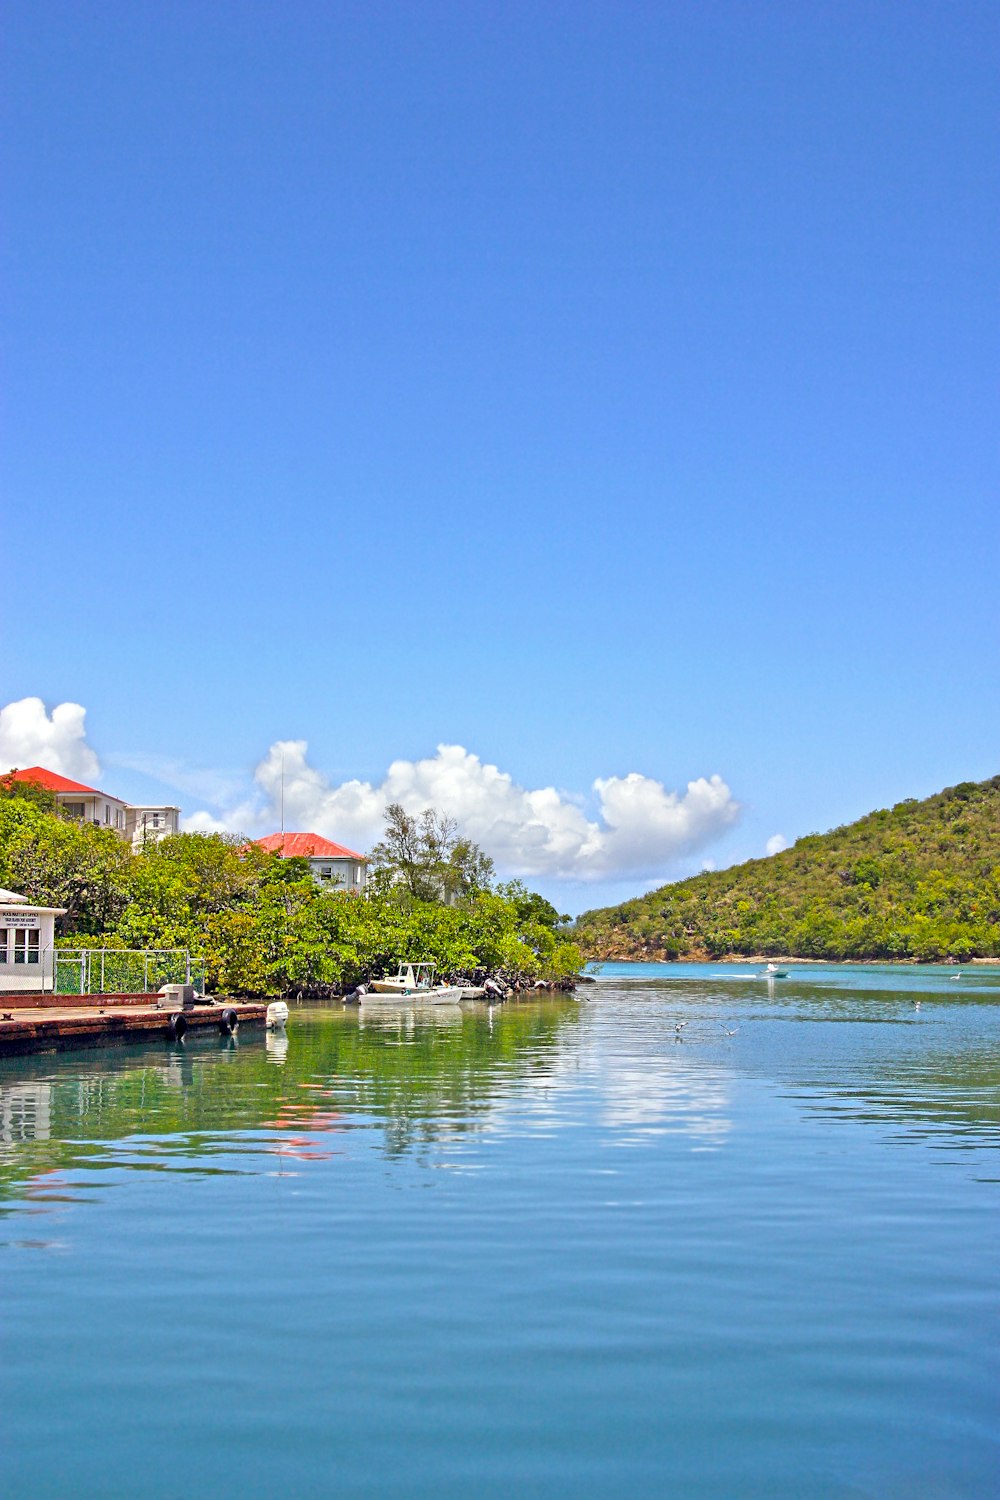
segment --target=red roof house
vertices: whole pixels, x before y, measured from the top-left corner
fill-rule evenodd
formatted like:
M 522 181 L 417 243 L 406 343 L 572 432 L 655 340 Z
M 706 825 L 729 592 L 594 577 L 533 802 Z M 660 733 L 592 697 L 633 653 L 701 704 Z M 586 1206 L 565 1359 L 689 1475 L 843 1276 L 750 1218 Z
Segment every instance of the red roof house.
M 365 856 L 342 845 L 311 832 L 279 832 L 253 841 L 260 847 L 283 858 L 304 858 L 308 860 L 313 876 L 324 885 L 329 884 L 357 892 L 365 886 L 367 860 Z
M 58 807 L 69 816 L 114 829 L 125 836 L 128 805 L 123 800 L 39 766 L 15 770 L 9 773 L 9 779 L 17 782 L 34 783 L 55 794 Z
M 14 770 L 9 773 L 9 779 L 14 781 L 35 783 L 54 793 L 77 793 L 89 796 L 106 797 L 105 793 L 39 766 Z M 108 801 L 120 800 L 109 796 Z

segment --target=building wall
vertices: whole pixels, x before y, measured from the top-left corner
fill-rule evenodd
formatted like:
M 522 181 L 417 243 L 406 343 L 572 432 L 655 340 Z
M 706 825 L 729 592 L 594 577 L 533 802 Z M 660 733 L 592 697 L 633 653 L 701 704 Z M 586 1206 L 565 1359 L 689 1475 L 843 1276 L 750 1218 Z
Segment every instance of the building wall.
M 320 885 L 334 889 L 359 891 L 364 889 L 366 876 L 366 864 L 362 861 L 342 858 L 315 856 L 309 859 L 309 863 L 314 877 Z
M 124 837 L 126 832 L 126 804 L 112 798 L 79 793 L 57 792 L 56 797 L 58 805 L 63 812 L 82 821 L 92 822 L 98 826 L 112 828 Z
M 55 912 L 20 904 L 0 905 L 0 991 L 40 990 L 51 976 L 51 951 L 54 939 Z
M 174 806 L 128 806 L 126 813 L 125 831 L 132 844 L 134 850 L 138 850 L 148 843 L 157 843 L 162 839 L 178 832 L 180 812 L 179 808 Z

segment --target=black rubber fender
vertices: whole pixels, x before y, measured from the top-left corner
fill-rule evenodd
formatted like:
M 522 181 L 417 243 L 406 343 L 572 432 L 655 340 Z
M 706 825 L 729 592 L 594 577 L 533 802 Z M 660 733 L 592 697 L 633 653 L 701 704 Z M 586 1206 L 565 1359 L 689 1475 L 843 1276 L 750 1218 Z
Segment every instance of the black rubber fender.
M 188 1022 L 184 1015 L 180 1013 L 173 1013 L 169 1020 L 167 1030 L 168 1037 L 172 1040 L 178 1041 L 182 1040 L 188 1028 Z
M 232 1035 L 237 1031 L 239 1024 L 239 1020 L 236 1010 L 228 1006 L 223 1012 L 220 1021 L 220 1031 L 225 1035 Z

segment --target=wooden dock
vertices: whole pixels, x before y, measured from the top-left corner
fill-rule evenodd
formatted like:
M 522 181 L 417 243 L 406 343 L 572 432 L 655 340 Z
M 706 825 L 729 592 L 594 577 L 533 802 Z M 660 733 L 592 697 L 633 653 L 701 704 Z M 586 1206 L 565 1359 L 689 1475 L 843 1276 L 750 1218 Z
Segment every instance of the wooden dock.
M 185 1007 L 167 1006 L 161 996 L 152 994 L 107 994 L 82 997 L 30 994 L 0 995 L 0 1056 L 68 1050 L 72 1048 L 113 1045 L 158 1038 L 177 1041 L 190 1032 L 214 1031 L 222 1035 L 232 1034 L 236 1027 L 265 1027 L 267 1012 L 266 1002 L 217 1001 Z

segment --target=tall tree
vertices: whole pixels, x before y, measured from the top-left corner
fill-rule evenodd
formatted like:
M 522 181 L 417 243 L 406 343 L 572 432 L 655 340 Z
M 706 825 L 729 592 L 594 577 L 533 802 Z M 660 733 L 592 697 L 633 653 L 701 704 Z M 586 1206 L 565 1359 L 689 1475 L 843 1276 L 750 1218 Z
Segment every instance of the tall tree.
M 452 903 L 461 897 L 490 889 L 494 872 L 493 862 L 476 843 L 459 834 L 456 821 L 428 807 L 418 816 L 411 815 L 397 802 L 386 807 L 384 835 L 370 853 L 371 874 L 376 886 L 386 890 L 399 890 L 416 900 Z

